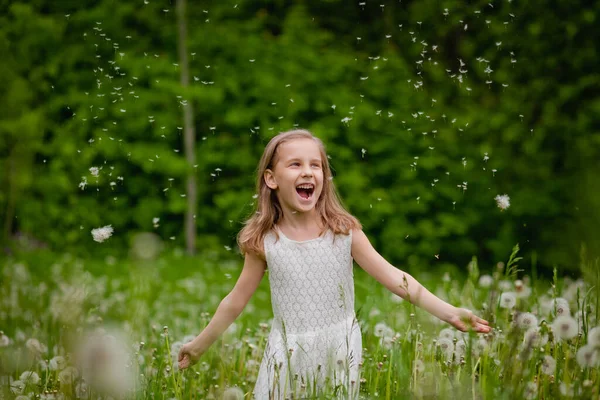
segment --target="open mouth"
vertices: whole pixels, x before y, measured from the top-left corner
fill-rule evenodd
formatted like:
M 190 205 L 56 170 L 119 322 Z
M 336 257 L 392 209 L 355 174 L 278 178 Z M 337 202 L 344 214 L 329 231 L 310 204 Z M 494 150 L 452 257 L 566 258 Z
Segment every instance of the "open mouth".
M 312 184 L 301 184 L 303 185 L 299 185 L 295 188 L 300 197 L 304 199 L 309 199 L 311 198 L 314 191 L 314 185 Z

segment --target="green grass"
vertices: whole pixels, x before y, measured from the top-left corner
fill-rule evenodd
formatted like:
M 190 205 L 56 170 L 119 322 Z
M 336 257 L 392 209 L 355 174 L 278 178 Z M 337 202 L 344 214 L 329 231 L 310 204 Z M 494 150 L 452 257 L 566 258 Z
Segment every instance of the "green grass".
M 122 333 L 126 347 L 117 353 L 132 356 L 121 361 L 126 367 L 118 378 L 131 373 L 136 391 L 132 398 L 157 399 L 222 398 L 225 388 L 237 386 L 250 398 L 267 337 L 272 314 L 267 276 L 246 309 L 235 323 L 192 369 L 177 371 L 173 358 L 182 342 L 199 333 L 210 319 L 221 299 L 232 289 L 243 262 L 229 253 L 187 257 L 177 249 L 154 261 L 76 259 L 72 256 L 47 253 L 34 253 L 2 263 L 0 327 L 4 334 L 0 349 L 0 389 L 6 398 L 16 398 L 19 393 L 40 395 L 44 398 L 57 398 L 60 393 L 69 398 L 96 398 L 94 390 L 110 392 L 117 384 L 85 369 L 76 357 L 76 344 L 90 332 L 100 328 Z M 359 268 L 355 268 L 356 307 L 363 334 L 362 397 L 387 399 L 424 398 L 514 399 L 519 398 L 568 398 L 571 390 L 576 398 L 598 397 L 598 361 L 592 368 L 579 365 L 577 353 L 588 341 L 588 332 L 598 324 L 597 263 L 584 269 L 585 281 L 555 277 L 553 282 L 533 281 L 509 264 L 507 271 L 494 269 L 490 287 L 482 287 L 478 265 L 473 259 L 463 277 L 416 273 L 415 277 L 434 293 L 455 305 L 469 308 L 493 323 L 494 331 L 488 335 L 460 334 L 404 301 L 394 301 L 391 294 Z M 559 339 L 550 327 L 558 311 L 550 302 L 557 297 L 566 298 L 571 316 L 576 317 L 578 333 L 571 339 Z M 519 312 L 531 312 L 536 315 L 541 337 L 548 337 L 547 342 L 524 344 L 524 331 L 513 321 Z M 517 272 L 530 296 L 517 298 L 515 308 L 500 308 L 499 295 L 504 291 L 514 291 Z M 20 389 L 26 378 L 20 378 L 25 371 L 34 371 L 38 377 Z M 374 330 L 383 323 L 391 329 L 387 337 L 378 337 Z M 441 348 L 440 332 L 451 337 L 449 351 Z M 112 352 L 95 353 L 94 364 L 111 357 Z M 64 364 L 46 370 L 40 361 L 56 366 L 57 356 L 64 356 Z M 549 355 L 557 364 L 552 371 L 552 361 L 543 361 Z M 42 346 L 36 350 L 32 338 L 37 339 Z M 333 398 L 333 389 L 321 398 Z M 599 357 L 598 347 L 591 356 Z

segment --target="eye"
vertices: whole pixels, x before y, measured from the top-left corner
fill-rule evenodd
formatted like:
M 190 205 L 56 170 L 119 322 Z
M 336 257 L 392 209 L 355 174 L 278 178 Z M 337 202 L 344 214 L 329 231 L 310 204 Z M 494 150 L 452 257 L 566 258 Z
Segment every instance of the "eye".
M 320 168 L 320 164 L 312 164 L 312 166 L 316 168 Z
M 297 166 L 301 165 L 297 162 L 294 162 L 289 165 L 293 166 Z

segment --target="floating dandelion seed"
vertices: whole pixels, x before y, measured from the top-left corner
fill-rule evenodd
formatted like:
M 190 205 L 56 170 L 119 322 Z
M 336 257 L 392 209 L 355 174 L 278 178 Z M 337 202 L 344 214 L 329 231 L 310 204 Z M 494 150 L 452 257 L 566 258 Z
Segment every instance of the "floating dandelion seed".
M 114 231 L 110 224 L 108 225 L 103 227 L 94 229 L 91 231 L 94 241 L 101 243 L 102 242 L 110 237 Z
M 502 195 L 497 195 L 495 198 L 497 205 L 502 211 L 506 209 L 510 206 L 510 199 L 508 195 L 504 194 Z
M 92 176 L 97 177 L 98 177 L 99 173 L 99 168 L 97 167 L 91 167 L 89 170 L 92 175 Z

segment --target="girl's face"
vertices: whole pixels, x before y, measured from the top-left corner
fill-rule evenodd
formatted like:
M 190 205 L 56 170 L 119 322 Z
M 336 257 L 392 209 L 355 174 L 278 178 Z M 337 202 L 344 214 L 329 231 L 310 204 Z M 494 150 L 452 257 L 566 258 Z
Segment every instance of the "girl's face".
M 281 206 L 289 211 L 306 212 L 314 208 L 320 196 L 323 186 L 323 172 L 322 168 L 323 162 L 318 144 L 313 139 L 296 139 L 283 143 L 278 147 L 273 168 L 265 171 L 264 178 L 268 187 L 276 191 Z

